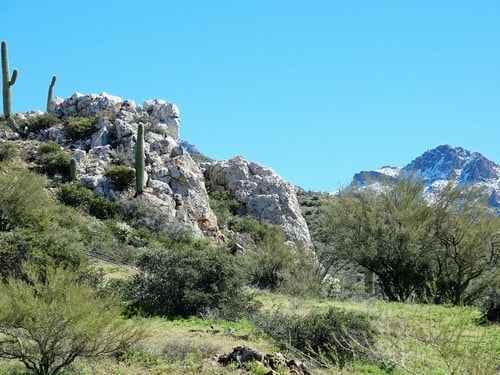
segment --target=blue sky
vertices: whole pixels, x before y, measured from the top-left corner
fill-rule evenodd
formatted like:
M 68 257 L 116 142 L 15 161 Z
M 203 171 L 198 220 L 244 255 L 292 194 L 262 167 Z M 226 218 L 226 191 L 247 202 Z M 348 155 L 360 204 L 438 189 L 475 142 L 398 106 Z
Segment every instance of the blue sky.
M 20 68 L 20 76 L 14 88 L 14 109 L 19 111 L 43 107 L 51 74 L 58 74 L 57 95 L 68 96 L 74 92 L 107 92 L 137 101 L 157 97 L 176 102 L 182 111 L 182 136 L 212 157 L 220 159 L 239 154 L 269 166 L 293 183 L 309 189 L 330 191 L 349 183 L 354 172 L 373 169 L 385 164 L 403 165 L 428 149 L 441 144 L 452 144 L 478 151 L 500 163 L 500 3 L 496 1 L 333 1 L 255 0 L 173 1 L 91 0 L 71 2 L 63 1 L 5 1 L 0 8 L 0 38 L 8 41 L 11 66 Z

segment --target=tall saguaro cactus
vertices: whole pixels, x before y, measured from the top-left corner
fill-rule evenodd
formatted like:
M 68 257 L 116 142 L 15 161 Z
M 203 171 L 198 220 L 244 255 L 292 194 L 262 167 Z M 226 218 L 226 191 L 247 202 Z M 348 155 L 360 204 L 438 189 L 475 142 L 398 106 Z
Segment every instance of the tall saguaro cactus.
M 139 124 L 137 134 L 137 138 L 135 150 L 135 159 L 136 181 L 136 195 L 142 194 L 144 186 L 144 171 L 145 167 L 144 152 L 144 128 L 143 124 Z
M 18 71 L 14 70 L 11 77 L 9 77 L 8 53 L 7 49 L 7 45 L 5 41 L 1 41 L 1 57 L 2 71 L 3 93 L 3 110 L 5 119 L 10 119 L 12 110 L 11 92 L 10 88 L 15 84 L 18 75 Z
M 54 75 L 50 83 L 48 92 L 47 103 L 46 111 L 49 112 L 52 110 L 52 109 L 53 91 L 56 81 L 57 77 Z

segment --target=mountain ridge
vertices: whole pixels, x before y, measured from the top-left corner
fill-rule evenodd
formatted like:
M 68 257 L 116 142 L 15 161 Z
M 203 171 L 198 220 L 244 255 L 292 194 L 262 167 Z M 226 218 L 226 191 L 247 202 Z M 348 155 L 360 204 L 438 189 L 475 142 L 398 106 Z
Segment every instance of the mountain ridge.
M 362 171 L 355 174 L 350 185 L 351 188 L 367 188 L 377 191 L 383 189 L 388 185 L 401 179 L 414 177 L 422 181 L 425 186 L 425 193 L 429 194 L 450 182 L 460 186 L 483 188 L 489 196 L 489 205 L 500 210 L 500 165 L 478 152 L 468 150 L 462 147 L 456 147 L 445 144 L 426 151 L 403 167 L 385 166 L 373 171 Z

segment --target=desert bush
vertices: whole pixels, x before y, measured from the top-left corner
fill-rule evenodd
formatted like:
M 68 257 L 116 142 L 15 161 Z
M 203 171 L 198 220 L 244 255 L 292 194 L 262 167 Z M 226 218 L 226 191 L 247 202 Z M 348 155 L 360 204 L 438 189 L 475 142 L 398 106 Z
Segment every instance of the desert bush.
M 314 256 L 308 251 L 287 243 L 283 233 L 280 228 L 266 223 L 261 223 L 254 219 L 245 218 L 239 221 L 238 230 L 252 235 L 256 245 L 255 249 L 249 249 L 244 256 L 245 268 L 249 276 L 249 281 L 252 286 L 291 295 L 317 295 L 320 290 L 321 281 L 316 264 L 314 262 Z
M 27 133 L 32 132 L 37 132 L 58 124 L 61 123 L 61 120 L 53 114 L 46 113 L 35 116 L 31 116 L 26 119 L 19 124 L 19 128 L 23 131 L 27 130 Z
M 261 242 L 265 240 L 270 237 L 276 236 L 276 231 L 277 227 L 272 225 L 261 222 L 253 218 L 249 217 L 237 217 L 229 223 L 229 228 L 232 230 L 237 232 L 250 234 L 253 240 L 257 243 Z
M 71 231 L 67 231 L 55 224 L 51 224 L 45 228 L 36 230 L 29 228 L 24 228 L 9 232 L 0 232 L 0 278 L 4 279 L 9 276 L 25 278 L 23 271 L 23 264 L 29 262 L 35 267 L 39 269 L 44 269 L 50 266 L 55 266 L 62 267 L 73 270 L 77 270 L 84 262 L 83 255 L 84 250 L 79 233 Z
M 51 177 L 59 175 L 65 180 L 70 179 L 70 165 L 71 159 L 70 155 L 63 150 L 56 142 L 48 142 L 39 146 L 37 155 L 35 160 L 40 167 L 41 172 L 46 174 Z
M 189 245 L 160 251 L 150 251 L 141 256 L 136 264 L 140 272 L 130 281 L 128 296 L 130 310 L 141 312 L 147 315 L 174 316 L 187 316 L 206 312 L 210 310 L 218 310 L 222 313 L 230 315 L 240 313 L 244 306 L 249 302 L 243 290 L 244 282 L 242 272 L 237 263 L 237 259 L 221 249 L 215 248 L 203 241 L 197 241 Z
M 18 152 L 17 148 L 15 144 L 7 141 L 7 142 L 0 143 L 0 162 L 10 161 L 14 159 L 18 156 Z
M 95 132 L 98 119 L 94 117 L 69 117 L 65 120 L 64 127 L 65 133 L 67 137 L 73 141 L 91 136 Z
M 62 185 L 58 192 L 58 199 L 64 204 L 82 209 L 91 215 L 101 219 L 108 219 L 116 217 L 119 211 L 119 206 L 115 203 L 99 196 L 89 189 L 77 183 L 69 183 Z
M 113 166 L 106 171 L 105 176 L 109 178 L 114 188 L 121 191 L 128 189 L 132 184 L 135 180 L 135 170 L 124 165 L 117 165 Z
M 222 227 L 228 225 L 238 212 L 240 208 L 240 204 L 235 199 L 230 196 L 229 192 L 225 191 L 210 191 L 209 194 L 210 202 L 210 206 L 216 215 L 219 223 Z
M 45 178 L 30 172 L 28 170 L 13 164 L 5 164 L 0 167 L 0 230 L 8 230 L 20 226 L 34 226 L 41 224 L 45 217 L 43 213 L 50 204 L 50 198 L 44 189 L 46 182 Z
M 47 270 L 42 281 L 33 273 L 30 282 L 12 279 L 0 284 L 0 358 L 20 360 L 31 373 L 39 375 L 56 375 L 65 370 L 79 357 L 92 358 L 105 356 L 124 351 L 141 337 L 141 332 L 128 324 L 120 318 L 120 305 L 114 298 L 98 296 L 94 290 L 78 282 L 77 276 L 61 269 Z
M 326 365 L 333 364 L 343 367 L 348 362 L 360 359 L 366 359 L 368 354 L 375 341 L 377 333 L 371 322 L 371 317 L 365 314 L 347 311 L 331 307 L 326 311 L 314 311 L 304 315 L 285 314 L 279 311 L 254 315 L 253 320 L 258 328 L 276 340 L 285 348 L 298 350 L 312 357 Z

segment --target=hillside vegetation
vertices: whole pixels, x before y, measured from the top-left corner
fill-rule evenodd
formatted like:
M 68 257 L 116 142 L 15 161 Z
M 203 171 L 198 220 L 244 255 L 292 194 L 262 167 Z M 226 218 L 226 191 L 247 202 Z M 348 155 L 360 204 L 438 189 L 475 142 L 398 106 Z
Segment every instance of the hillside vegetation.
M 300 199 L 315 242 L 316 254 L 287 241 L 280 228 L 240 214 L 244 208 L 225 191 L 209 191 L 210 203 L 226 240 L 220 242 L 191 233 L 181 226 L 169 225 L 156 232 L 142 223 L 153 207 L 144 206 L 132 216 L 124 203 L 103 198 L 72 179 L 71 159 L 63 148 L 53 143 L 1 141 L 0 146 L 0 338 L 0 374 L 287 374 L 474 374 L 495 374 L 499 366 L 500 327 L 486 320 L 491 310 L 489 296 L 498 286 L 498 248 L 495 241 L 500 225 L 475 192 L 447 188 L 432 205 L 422 198 L 420 185 L 406 181 L 383 195 L 359 192 L 336 197 L 304 194 Z M 109 171 L 109 178 L 124 191 L 132 188 L 135 171 L 119 167 Z M 257 351 L 245 360 L 226 360 L 224 356 L 240 345 Z

